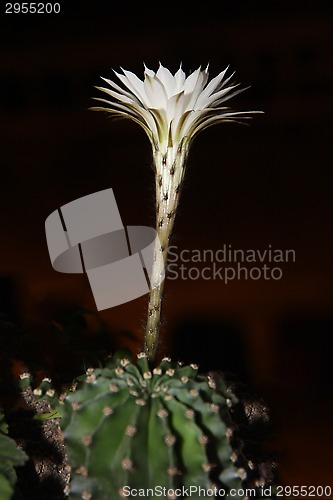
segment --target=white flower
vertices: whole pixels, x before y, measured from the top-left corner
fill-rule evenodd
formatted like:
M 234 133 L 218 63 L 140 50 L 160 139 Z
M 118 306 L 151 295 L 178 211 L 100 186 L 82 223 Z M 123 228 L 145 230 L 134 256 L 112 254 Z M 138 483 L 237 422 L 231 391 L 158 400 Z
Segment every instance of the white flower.
M 145 130 L 153 145 L 155 152 L 157 149 L 163 154 L 167 153 L 168 148 L 178 146 L 184 139 L 188 146 L 193 137 L 200 131 L 216 123 L 247 118 L 251 112 L 235 112 L 222 105 L 229 99 L 245 89 L 239 89 L 237 84 L 231 83 L 232 75 L 226 77 L 227 68 L 208 82 L 209 78 L 208 66 L 202 71 L 200 67 L 187 76 L 181 68 L 173 75 L 169 70 L 160 64 L 156 73 L 145 66 L 144 81 L 140 80 L 134 73 L 123 69 L 123 74 L 115 72 L 123 87 L 111 80 L 103 78 L 110 88 L 96 87 L 109 95 L 110 99 L 94 98 L 108 105 L 108 107 L 96 107 L 91 109 L 107 111 L 114 115 L 130 118 L 139 124 Z
M 96 87 L 108 95 L 108 98 L 95 98 L 105 105 L 91 109 L 106 111 L 112 115 L 131 119 L 140 125 L 146 132 L 152 145 L 156 180 L 156 229 L 158 237 L 155 241 L 155 257 L 150 277 L 151 285 L 145 341 L 145 353 L 151 362 L 154 358 L 157 346 L 160 324 L 162 299 L 164 282 L 161 278 L 164 274 L 167 258 L 167 252 L 183 183 L 188 152 L 192 139 L 202 130 L 217 123 L 249 118 L 253 111 L 245 112 L 235 112 L 224 106 L 225 102 L 243 90 L 238 85 L 231 82 L 233 75 L 226 76 L 228 68 L 209 81 L 208 65 L 203 71 L 199 68 L 186 76 L 181 67 L 174 75 L 160 64 L 156 73 L 145 66 L 144 80 L 140 80 L 134 73 L 122 69 L 122 74 L 115 72 L 121 85 L 103 77 L 108 87 Z

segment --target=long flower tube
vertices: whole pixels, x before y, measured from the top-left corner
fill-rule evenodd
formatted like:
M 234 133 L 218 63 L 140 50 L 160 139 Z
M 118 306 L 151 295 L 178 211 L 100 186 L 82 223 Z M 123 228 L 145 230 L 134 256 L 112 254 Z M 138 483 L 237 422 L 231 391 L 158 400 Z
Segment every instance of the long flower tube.
M 155 258 L 152 271 L 147 323 L 145 335 L 145 351 L 150 362 L 154 360 L 158 343 L 164 282 L 161 278 L 166 268 L 168 249 L 183 182 L 189 149 L 193 139 L 199 132 L 215 124 L 249 119 L 257 111 L 237 112 L 225 106 L 226 101 L 246 89 L 232 82 L 233 74 L 227 76 L 228 67 L 209 82 L 208 66 L 203 70 L 199 68 L 186 76 L 181 66 L 174 75 L 160 64 L 157 73 L 145 67 L 143 81 L 133 73 L 123 69 L 121 73 L 115 72 L 120 84 L 103 77 L 107 87 L 96 87 L 107 95 L 107 98 L 97 98 L 103 105 L 91 109 L 105 111 L 112 115 L 130 119 L 139 124 L 147 134 L 152 146 L 156 183 L 156 228 L 158 240 L 156 238 L 155 254 L 162 253 L 162 258 Z

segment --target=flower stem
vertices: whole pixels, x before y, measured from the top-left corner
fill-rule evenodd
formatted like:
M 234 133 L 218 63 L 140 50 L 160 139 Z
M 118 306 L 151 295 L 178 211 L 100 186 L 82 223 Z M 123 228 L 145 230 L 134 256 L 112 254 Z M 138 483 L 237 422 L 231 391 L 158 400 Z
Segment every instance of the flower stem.
M 156 152 L 154 158 L 156 173 L 156 227 L 157 237 L 155 243 L 155 256 L 152 269 L 150 294 L 148 308 L 148 315 L 145 336 L 145 351 L 150 363 L 154 361 L 158 345 L 161 322 L 161 315 L 164 286 L 164 281 L 161 282 L 161 278 L 164 274 L 166 269 L 169 245 L 183 182 L 187 152 L 187 148 L 182 142 L 176 147 L 168 147 L 166 153 Z M 162 258 L 158 258 L 158 254 L 162 254 Z

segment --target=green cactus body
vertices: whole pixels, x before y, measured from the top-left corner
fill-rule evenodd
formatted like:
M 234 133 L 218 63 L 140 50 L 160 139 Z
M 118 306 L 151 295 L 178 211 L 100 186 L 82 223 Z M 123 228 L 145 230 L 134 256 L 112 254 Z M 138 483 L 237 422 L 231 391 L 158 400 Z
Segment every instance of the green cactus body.
M 229 409 L 237 400 L 227 389 L 222 376 L 202 376 L 195 365 L 183 366 L 165 359 L 151 371 L 145 354 L 139 354 L 136 366 L 127 358 L 114 357 L 105 368 L 89 369 L 81 379 L 77 389 L 65 398 L 62 425 L 71 470 L 70 499 L 109 500 L 138 496 L 149 498 L 185 498 L 191 492 L 191 499 L 213 496 L 212 491 L 216 488 L 228 492 L 232 488 L 241 491 L 250 468 L 244 456 L 232 447 L 232 421 Z M 244 494 L 232 498 L 240 500 Z

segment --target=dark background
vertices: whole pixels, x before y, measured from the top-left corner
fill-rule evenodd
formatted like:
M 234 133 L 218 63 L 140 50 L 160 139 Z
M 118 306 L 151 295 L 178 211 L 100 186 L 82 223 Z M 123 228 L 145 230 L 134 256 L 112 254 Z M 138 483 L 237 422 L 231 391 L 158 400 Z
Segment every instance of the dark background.
M 221 281 L 167 281 L 161 354 L 201 363 L 201 367 L 231 372 L 267 401 L 272 417 L 272 428 L 266 440 L 266 447 L 277 452 L 281 482 L 291 485 L 332 484 L 332 340 L 333 310 L 332 167 L 333 1 L 239 1 L 196 4 L 189 2 L 133 5 L 108 1 L 79 2 L 60 0 L 60 15 L 4 15 L 5 2 L 1 0 L 0 69 L 0 211 L 1 230 L 0 251 L 0 309 L 38 343 L 38 365 L 52 372 L 65 368 L 70 361 L 53 338 L 50 325 L 64 311 L 80 306 L 94 309 L 93 299 L 85 276 L 57 274 L 50 265 L 43 228 L 46 217 L 58 207 L 81 196 L 113 187 L 125 225 L 154 225 L 154 195 L 150 145 L 143 131 L 135 124 L 126 121 L 112 122 L 102 114 L 88 111 L 101 76 L 112 78 L 112 70 L 121 66 L 142 75 L 143 63 L 156 70 L 159 61 L 175 72 L 181 63 L 187 72 L 209 62 L 212 77 L 229 64 L 239 83 L 252 87 L 232 101 L 233 108 L 263 110 L 265 114 L 254 117 L 249 128 L 234 124 L 219 125 L 203 132 L 193 144 L 173 242 L 181 249 L 220 249 L 224 244 L 241 249 L 295 249 L 297 262 L 282 264 L 283 278 L 278 281 L 236 280 L 226 285 Z M 91 325 L 93 337 L 96 323 L 105 322 L 109 348 L 127 344 L 135 353 L 142 345 L 147 296 L 130 303 L 99 313 Z

